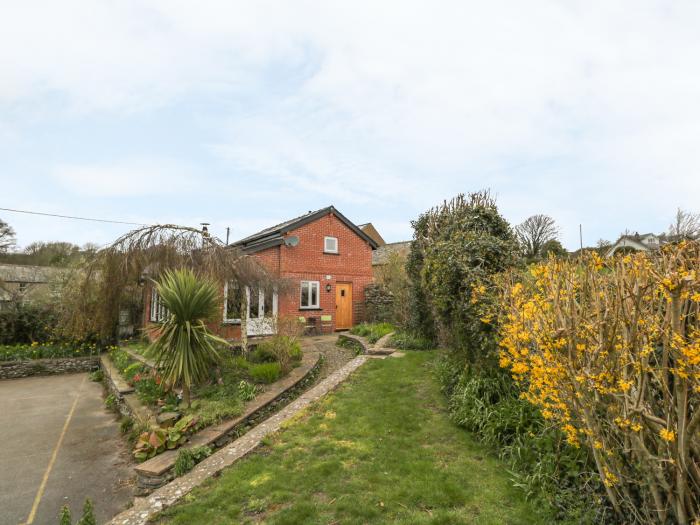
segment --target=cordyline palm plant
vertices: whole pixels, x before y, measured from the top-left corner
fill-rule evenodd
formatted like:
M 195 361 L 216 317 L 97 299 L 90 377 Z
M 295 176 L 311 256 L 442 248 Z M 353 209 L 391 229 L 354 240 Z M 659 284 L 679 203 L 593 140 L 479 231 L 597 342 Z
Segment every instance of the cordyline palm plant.
M 209 332 L 205 323 L 217 312 L 219 294 L 216 285 L 208 279 L 200 279 L 189 268 L 172 271 L 167 271 L 154 284 L 163 304 L 167 309 L 169 314 L 161 325 L 151 329 L 151 334 L 155 339 L 149 349 L 149 355 L 153 357 L 166 385 L 182 387 L 183 401 L 190 407 L 190 391 L 192 386 L 203 381 L 207 376 L 211 367 L 222 360 L 216 345 L 227 344 L 225 340 Z

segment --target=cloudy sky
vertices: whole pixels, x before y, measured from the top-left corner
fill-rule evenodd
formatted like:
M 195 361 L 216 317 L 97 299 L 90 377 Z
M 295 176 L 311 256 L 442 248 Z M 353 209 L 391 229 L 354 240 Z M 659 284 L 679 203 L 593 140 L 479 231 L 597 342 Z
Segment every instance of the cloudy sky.
M 345 2 L 86 1 L 36 2 L 3 2 L 0 11 L 0 207 L 146 223 L 171 222 L 194 225 L 206 220 L 221 237 L 229 225 L 233 239 L 292 216 L 332 204 L 357 223 L 372 221 L 389 242 L 411 238 L 410 221 L 424 210 L 460 192 L 492 188 L 503 214 L 514 224 L 535 213 L 549 213 L 561 225 L 563 244 L 572 249 L 578 245 L 578 224 L 583 223 L 584 243 L 616 238 L 622 230 L 664 231 L 677 207 L 700 210 L 700 2 L 633 1 Z M 106 243 L 130 227 L 38 217 L 0 211 L 0 217 L 15 226 L 20 246 L 39 239 Z

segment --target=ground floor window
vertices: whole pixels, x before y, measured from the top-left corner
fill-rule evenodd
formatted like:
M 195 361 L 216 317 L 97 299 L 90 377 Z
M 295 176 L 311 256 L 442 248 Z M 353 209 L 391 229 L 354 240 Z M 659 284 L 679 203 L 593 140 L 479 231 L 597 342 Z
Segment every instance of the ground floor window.
M 150 314 L 149 318 L 151 322 L 160 323 L 164 321 L 169 314 L 167 309 L 162 302 L 162 300 L 155 287 L 153 287 L 151 293 Z
M 300 306 L 302 309 L 307 308 L 320 308 L 320 302 L 319 291 L 320 285 L 319 281 L 301 281 L 301 293 Z
M 245 288 L 235 281 L 226 282 L 224 289 L 224 304 L 223 321 L 226 323 L 241 323 L 240 314 L 244 306 L 245 292 Z

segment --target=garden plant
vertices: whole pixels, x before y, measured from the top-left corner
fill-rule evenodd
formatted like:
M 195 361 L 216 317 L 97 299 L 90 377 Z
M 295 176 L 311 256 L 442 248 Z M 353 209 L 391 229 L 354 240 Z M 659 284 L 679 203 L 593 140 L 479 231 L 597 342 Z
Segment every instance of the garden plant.
M 544 418 L 557 424 L 571 445 L 589 450 L 610 503 L 620 521 L 646 523 L 697 523 L 700 518 L 700 309 L 700 248 L 697 243 L 684 241 L 652 255 L 639 254 L 603 260 L 594 253 L 580 260 L 551 259 L 533 268 L 525 278 L 515 277 L 508 287 L 501 306 L 504 316 L 501 328 L 501 366 L 507 368 L 523 388 L 525 399 L 540 409 Z

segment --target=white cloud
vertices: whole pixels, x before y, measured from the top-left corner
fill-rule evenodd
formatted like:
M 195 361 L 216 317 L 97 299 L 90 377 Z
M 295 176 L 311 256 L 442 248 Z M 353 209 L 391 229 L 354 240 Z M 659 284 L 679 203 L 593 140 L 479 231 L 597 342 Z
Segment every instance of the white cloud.
M 169 0 L 110 2 L 74 1 L 6 3 L 0 10 L 0 108 L 57 98 L 71 112 L 126 115 L 178 104 L 183 98 L 237 100 L 236 111 L 222 105 L 217 115 L 208 115 L 216 140 L 206 139 L 212 151 L 271 192 L 311 192 L 330 200 L 368 207 L 384 204 L 394 209 L 386 224 L 409 217 L 455 193 L 490 186 L 499 194 L 504 213 L 514 222 L 543 210 L 560 219 L 568 246 L 576 245 L 580 221 L 595 238 L 649 223 L 649 229 L 664 228 L 675 205 L 697 208 L 700 161 L 696 145 L 700 118 L 700 70 L 695 66 L 700 52 L 700 4 L 695 2 L 633 1 L 611 3 L 569 2 L 260 2 L 250 3 L 205 1 L 194 4 Z M 93 195 L 142 195 L 173 187 L 173 171 L 155 165 L 113 166 L 99 161 L 96 166 L 61 166 L 55 176 L 73 190 Z M 181 174 L 174 187 L 187 187 L 188 174 Z M 38 106 L 45 111 L 60 111 L 46 101 Z
M 171 160 L 163 159 L 137 159 L 111 164 L 104 163 L 90 164 L 74 164 L 58 165 L 53 173 L 53 177 L 57 180 L 70 192 L 77 195 L 96 197 L 138 197 L 156 195 L 165 195 L 193 191 L 197 188 L 195 176 L 181 165 Z

